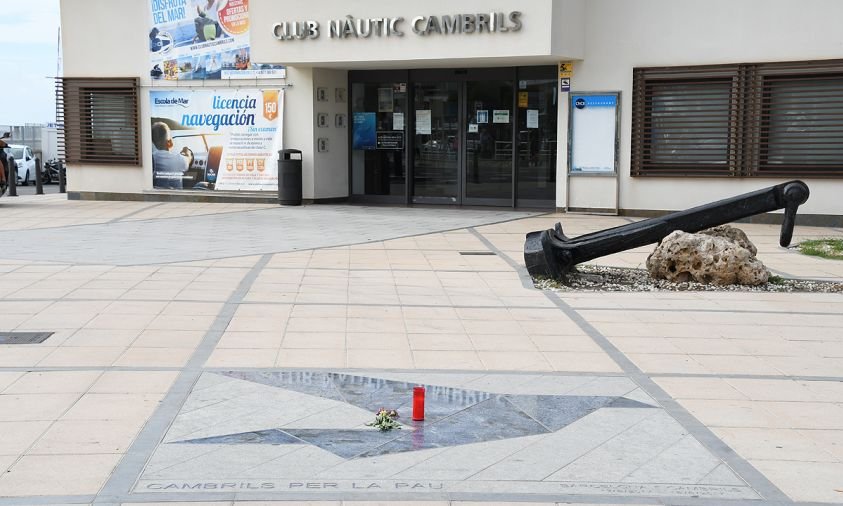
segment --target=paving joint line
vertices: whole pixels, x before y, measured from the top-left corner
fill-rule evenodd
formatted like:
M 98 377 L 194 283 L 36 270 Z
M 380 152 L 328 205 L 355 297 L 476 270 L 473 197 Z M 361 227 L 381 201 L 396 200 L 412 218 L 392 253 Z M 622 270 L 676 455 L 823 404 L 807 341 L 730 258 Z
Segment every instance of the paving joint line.
M 220 310 L 215 320 L 197 347 L 166 395 L 125 454 L 95 499 L 94 503 L 121 502 L 117 499 L 131 494 L 132 488 L 142 473 L 144 467 L 189 395 L 194 385 L 204 371 L 203 365 L 211 355 L 236 311 L 239 303 L 246 295 L 272 256 L 267 254 L 262 256 L 241 280 L 237 288 Z
M 535 289 L 535 284 L 526 269 L 522 268 L 506 254 L 495 246 L 495 245 L 473 227 L 472 227 L 467 230 L 484 244 L 489 250 L 493 252 L 507 263 L 514 268 L 520 279 L 522 286 L 529 289 Z
M 575 306 L 571 305 L 571 308 L 577 311 L 617 311 L 619 310 L 633 312 L 682 312 L 705 313 L 732 313 L 755 314 L 770 314 L 781 315 L 782 311 L 741 309 L 695 309 L 665 308 L 655 309 L 651 307 L 624 307 L 620 308 L 616 307 L 603 307 Z M 837 313 L 833 312 L 788 311 L 788 314 L 815 316 L 843 316 L 843 311 Z M 738 323 L 726 325 L 741 325 Z
M 235 505 L 242 501 L 298 501 L 308 502 L 337 501 L 344 503 L 352 501 L 386 501 L 400 503 L 404 501 L 414 501 L 418 504 L 445 502 L 452 506 L 464 501 L 517 503 L 526 501 L 556 504 L 609 505 L 629 505 L 716 506 L 831 506 L 831 503 L 778 501 L 660 496 L 592 495 L 554 494 L 524 494 L 508 493 L 498 494 L 471 492 L 414 493 L 366 492 L 335 492 L 325 493 L 277 492 L 220 492 L 195 493 L 188 492 L 142 493 L 114 498 L 126 503 L 200 502 L 204 504 L 212 502 L 227 502 Z M 0 498 L 0 506 L 36 506 L 52 504 L 90 504 L 92 496 L 29 496 L 31 497 Z M 98 505 L 121 504 L 118 502 L 97 502 Z
M 114 265 L 119 267 L 169 266 L 192 262 L 214 261 L 255 256 L 260 256 L 323 250 L 366 244 L 373 244 L 393 240 L 404 239 L 465 230 L 471 230 L 475 227 L 484 227 L 547 215 L 548 213 L 524 211 L 490 211 L 489 212 L 514 214 L 519 212 L 523 216 L 514 216 L 494 221 L 479 223 L 470 227 L 458 226 L 453 228 L 433 230 L 429 231 L 396 236 L 378 240 L 368 240 L 308 248 L 296 248 L 213 257 L 190 260 L 181 260 L 166 262 L 132 263 Z M 111 265 L 100 262 L 76 262 L 71 264 L 58 264 L 61 265 Z M 154 221 L 160 219 L 183 219 L 192 218 L 192 215 L 183 217 L 159 218 L 144 220 L 137 220 L 129 223 L 148 221 Z M 266 208 L 246 211 L 236 211 L 240 213 L 266 211 Z M 77 226 L 102 226 L 108 223 L 103 223 Z M 51 261 L 42 261 L 46 263 L 56 263 Z M 197 215 L 194 217 L 200 217 L 208 215 Z M 30 263 L 40 263 L 37 260 Z M 276 209 L 268 209 L 273 212 Z M 229 214 L 227 213 L 215 213 L 219 214 Z M 4 232 L 0 231 L 0 236 Z
M 708 428 L 683 407 L 639 368 L 604 335 L 568 304 L 555 292 L 542 290 L 543 294 L 560 309 L 583 331 L 643 390 L 658 402 L 660 406 L 696 439 L 715 456 L 724 462 L 764 499 L 787 504 L 793 504 L 792 500 L 781 490 L 746 460 L 739 455 Z M 530 288 L 534 288 L 532 280 L 526 268 L 497 248 L 490 241 L 484 240 L 486 245 L 518 272 L 523 284 L 526 277 L 530 279 Z M 481 236 L 476 231 L 470 229 L 476 235 Z
M 652 378 L 711 378 L 734 379 L 767 380 L 795 381 L 816 382 L 843 382 L 843 376 L 817 376 L 795 375 L 744 374 L 716 373 L 647 373 Z
M 546 306 L 520 305 L 461 305 L 421 304 L 379 303 L 351 302 L 347 303 L 335 302 L 294 302 L 258 301 L 240 301 L 237 305 L 273 305 L 329 306 L 370 307 L 374 306 L 381 307 L 433 308 L 478 309 L 500 309 L 555 310 L 555 308 Z M 227 301 L 215 300 L 217 301 L 184 299 L 170 301 L 177 303 L 223 304 Z M 48 300 L 46 299 L 0 299 L 0 305 L 4 302 L 43 302 Z M 62 299 L 58 300 L 48 299 L 58 302 L 103 302 L 106 300 L 96 299 Z M 157 299 L 119 299 L 119 302 L 164 302 Z
M 52 372 L 75 371 L 92 371 L 115 372 L 177 372 L 182 370 L 182 367 L 150 366 L 41 366 L 35 365 L 33 366 L 0 366 L 0 371 L 5 372 Z
M 102 226 L 114 223 L 118 223 L 126 217 L 137 214 L 140 211 L 134 211 L 122 217 L 114 218 L 110 220 L 87 223 L 80 223 L 57 226 L 52 226 L 37 228 L 30 228 L 6 230 L 0 230 L 0 234 L 7 232 L 11 232 L 32 231 L 36 232 L 46 230 L 56 230 L 72 228 Z M 134 223 L 153 222 L 161 220 L 172 220 L 190 218 L 198 218 L 212 216 L 238 214 L 264 210 L 262 209 L 249 209 L 247 210 L 224 211 L 202 214 L 148 218 L 129 221 L 124 223 Z M 169 204 L 171 202 L 159 202 L 152 206 L 149 206 L 140 210 L 143 211 L 165 204 Z M 88 264 L 67 264 L 70 265 L 90 265 Z M 147 265 L 156 265 L 154 264 L 144 264 Z
M 123 221 L 131 217 L 163 205 L 166 203 L 164 202 L 157 203 L 152 203 L 152 205 L 138 209 L 120 217 L 117 217 L 103 223 L 106 225 Z M 143 221 L 141 220 L 132 220 L 135 221 Z
M 227 372 L 235 369 L 256 372 L 317 371 L 325 371 L 352 374 L 365 370 L 374 374 L 394 372 L 428 374 L 489 374 L 530 375 L 539 374 L 535 371 L 523 371 L 472 369 L 397 369 L 294 367 L 222 367 L 214 366 L 201 368 L 207 372 Z M 709 378 L 822 382 L 843 382 L 843 376 L 778 375 L 762 374 L 659 372 L 661 373 L 645 373 L 652 378 Z M 0 372 L 63 372 L 67 371 L 138 372 L 178 372 L 184 369 L 180 367 L 154 366 L 39 366 L 0 366 Z M 627 377 L 625 372 L 563 371 L 542 371 L 541 375 L 562 376 Z M 414 351 L 436 351 L 434 350 L 410 350 Z

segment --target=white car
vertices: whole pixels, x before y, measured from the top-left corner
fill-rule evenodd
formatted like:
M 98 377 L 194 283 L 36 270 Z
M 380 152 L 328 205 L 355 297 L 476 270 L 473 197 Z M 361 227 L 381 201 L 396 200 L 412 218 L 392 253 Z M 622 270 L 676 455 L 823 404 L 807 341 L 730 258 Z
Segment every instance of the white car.
M 7 150 L 15 160 L 17 173 L 17 179 L 18 183 L 24 186 L 28 185 L 30 181 L 34 181 L 36 170 L 35 171 L 36 163 L 35 158 L 30 147 L 26 145 L 10 144 Z

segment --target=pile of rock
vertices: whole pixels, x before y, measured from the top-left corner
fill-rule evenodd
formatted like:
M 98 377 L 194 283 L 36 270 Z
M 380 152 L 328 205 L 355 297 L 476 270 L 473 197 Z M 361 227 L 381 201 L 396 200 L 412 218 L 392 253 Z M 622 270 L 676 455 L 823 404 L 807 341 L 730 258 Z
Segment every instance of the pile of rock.
M 765 284 L 769 279 L 769 272 L 760 260 L 756 258 L 757 249 L 749 240 L 742 230 L 725 225 L 694 233 L 676 231 L 664 238 L 647 260 L 647 268 L 651 276 L 656 279 L 664 279 L 675 283 L 694 282 L 724 286 L 736 284 L 754 286 Z

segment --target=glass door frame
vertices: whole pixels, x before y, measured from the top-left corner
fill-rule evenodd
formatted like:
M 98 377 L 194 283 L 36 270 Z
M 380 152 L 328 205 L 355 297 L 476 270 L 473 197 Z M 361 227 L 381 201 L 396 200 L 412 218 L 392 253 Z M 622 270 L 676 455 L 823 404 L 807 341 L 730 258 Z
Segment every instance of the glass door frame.
M 459 80 L 455 70 L 451 69 L 419 69 L 409 71 L 408 98 L 411 105 L 409 112 L 411 120 L 411 140 L 408 152 L 408 169 L 409 175 L 408 180 L 409 204 L 433 204 L 458 206 L 462 204 L 463 186 L 463 159 L 464 133 L 461 127 L 465 121 L 465 113 L 462 106 L 464 102 L 465 93 L 463 82 Z M 457 82 L 457 100 L 457 135 L 456 140 L 458 148 L 457 153 L 457 176 L 456 201 L 451 197 L 441 197 L 415 196 L 415 173 L 416 103 L 416 84 L 422 82 Z
M 528 67 L 518 67 L 518 81 L 553 80 L 557 91 L 557 133 L 556 154 L 555 158 L 556 162 L 556 180 L 554 183 L 558 185 L 559 172 L 558 172 L 560 152 L 559 131 L 561 125 L 558 121 L 563 98 L 559 90 L 559 81 L 557 78 L 557 67 L 539 66 L 532 66 Z M 516 207 L 530 208 L 538 208 L 542 209 L 547 208 L 556 209 L 556 200 L 544 199 L 536 199 L 518 198 L 518 176 L 520 172 L 520 157 L 516 156 L 514 164 L 515 169 L 514 192 L 514 201 Z M 520 109 L 516 109 L 517 114 L 523 114 Z M 556 197 L 556 187 L 553 192 Z M 516 126 L 520 125 L 520 118 Z M 516 95 L 520 89 L 516 89 Z M 562 177 L 566 177 L 563 173 Z
M 410 71 L 408 89 L 410 95 L 408 99 L 413 105 L 410 109 L 412 130 L 415 130 L 415 82 L 458 82 L 458 130 L 457 134 L 458 156 L 457 201 L 455 202 L 449 197 L 433 197 L 413 196 L 414 160 L 415 149 L 411 142 L 408 151 L 408 171 L 409 203 L 417 204 L 477 205 L 503 207 L 514 207 L 516 192 L 515 184 L 517 151 L 513 149 L 511 164 L 511 193 L 509 198 L 471 198 L 466 196 L 467 158 L 467 151 L 466 147 L 468 122 L 467 113 L 467 86 L 469 81 L 498 80 L 512 82 L 513 89 L 511 105 L 513 127 L 510 141 L 515 145 L 517 134 L 514 122 L 517 112 L 516 80 L 517 76 L 516 67 L 498 68 L 438 69 L 419 69 Z M 415 141 L 415 131 L 410 136 Z
M 541 65 L 524 67 L 423 69 L 397 70 L 349 70 L 347 86 L 348 108 L 348 193 L 350 202 L 382 204 L 430 204 L 460 206 L 478 206 L 551 208 L 555 207 L 555 200 L 518 199 L 518 176 L 519 172 L 518 133 L 519 118 L 522 113 L 518 107 L 519 80 L 556 79 L 556 66 Z M 406 171 L 405 195 L 353 195 L 352 152 L 352 83 L 377 83 L 381 82 L 407 83 L 406 134 L 404 160 Z M 466 144 L 468 123 L 467 119 L 467 89 L 468 81 L 504 80 L 513 82 L 511 110 L 512 131 L 511 190 L 509 198 L 470 198 L 466 196 L 467 158 Z M 457 202 L 448 197 L 414 197 L 415 159 L 415 83 L 432 81 L 449 81 L 458 83 L 458 131 L 457 140 L 459 148 L 458 163 Z M 557 164 L 559 154 L 557 149 Z
M 462 95 L 461 111 L 464 117 L 461 126 L 461 173 L 460 177 L 461 185 L 461 205 L 471 205 L 502 207 L 515 207 L 515 199 L 517 194 L 516 181 L 517 174 L 516 167 L 518 153 L 517 148 L 517 117 L 518 113 L 517 104 L 517 67 L 504 67 L 502 68 L 486 68 L 468 69 L 462 75 L 463 79 L 461 85 Z M 465 116 L 469 106 L 467 102 L 468 96 L 467 88 L 470 81 L 509 81 L 512 85 L 511 101 L 509 105 L 510 115 L 511 135 L 509 140 L 513 147 L 510 162 L 510 193 L 509 198 L 483 198 L 467 196 L 466 179 L 468 175 L 468 161 L 467 136 L 468 120 Z
M 409 70 L 370 70 L 360 71 L 350 70 L 348 74 L 346 93 L 347 106 L 347 119 L 346 123 L 348 148 L 348 187 L 349 201 L 355 203 L 388 204 L 404 204 L 409 202 L 411 177 L 410 166 L 411 159 L 409 154 L 412 148 L 411 142 L 413 136 L 410 132 L 410 127 L 415 123 L 405 123 L 406 136 L 404 142 L 405 148 L 403 158 L 405 170 L 405 190 L 403 195 L 370 195 L 353 193 L 353 151 L 351 147 L 353 143 L 353 83 L 364 83 L 373 84 L 390 82 L 399 83 L 406 83 L 408 87 L 407 101 L 406 108 L 411 108 L 413 98 L 409 91 Z

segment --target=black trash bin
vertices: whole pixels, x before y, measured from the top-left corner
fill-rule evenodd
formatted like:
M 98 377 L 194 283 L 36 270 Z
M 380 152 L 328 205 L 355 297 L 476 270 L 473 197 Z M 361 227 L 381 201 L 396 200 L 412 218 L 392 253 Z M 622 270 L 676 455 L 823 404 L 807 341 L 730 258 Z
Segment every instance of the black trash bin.
M 278 172 L 278 194 L 279 204 L 284 205 L 301 205 L 302 201 L 302 151 L 293 149 L 285 149 L 279 151 Z

